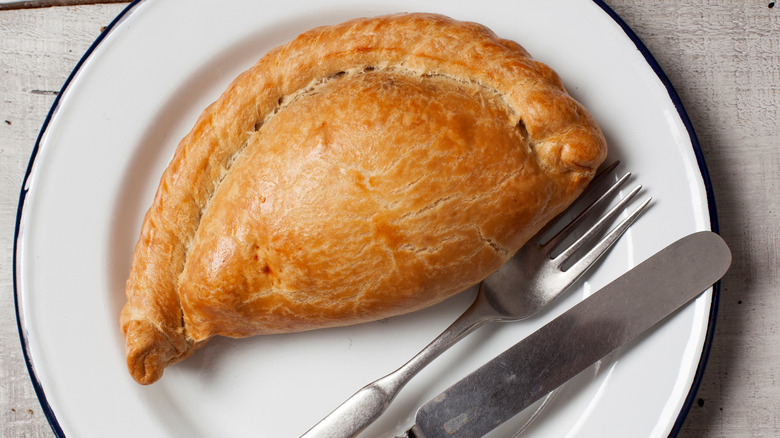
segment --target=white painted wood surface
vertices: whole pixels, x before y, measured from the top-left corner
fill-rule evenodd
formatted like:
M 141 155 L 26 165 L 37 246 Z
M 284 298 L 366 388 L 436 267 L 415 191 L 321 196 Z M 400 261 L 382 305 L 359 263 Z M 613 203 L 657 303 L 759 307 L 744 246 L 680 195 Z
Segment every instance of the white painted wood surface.
M 733 250 L 734 264 L 722 283 L 722 294 L 714 344 L 700 390 L 680 437 L 780 437 L 780 283 L 777 254 L 780 241 L 780 109 L 780 6 L 768 0 L 612 0 L 606 2 L 634 29 L 658 60 L 679 93 L 695 127 L 712 177 L 722 234 Z M 0 11 L 0 437 L 53 437 L 30 383 L 17 334 L 12 283 L 12 258 L 13 236 L 19 190 L 35 139 L 58 90 L 86 49 L 124 5 L 105 5 L 7 11 Z

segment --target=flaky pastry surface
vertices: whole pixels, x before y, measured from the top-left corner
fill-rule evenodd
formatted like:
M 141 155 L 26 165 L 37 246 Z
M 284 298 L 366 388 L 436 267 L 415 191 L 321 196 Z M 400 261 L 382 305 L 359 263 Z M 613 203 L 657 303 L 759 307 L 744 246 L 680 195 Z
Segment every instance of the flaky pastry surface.
M 516 43 L 501 39 L 483 26 L 431 14 L 401 14 L 363 19 L 314 29 L 265 55 L 256 65 L 238 77 L 215 103 L 208 107 L 179 145 L 145 217 L 126 288 L 127 302 L 120 316 L 130 374 L 143 385 L 159 379 L 165 366 L 183 359 L 213 336 L 241 337 L 361 323 L 410 312 L 438 302 L 477 283 L 500 266 L 545 223 L 576 199 L 606 155 L 606 143 L 596 123 L 584 108 L 567 94 L 555 72 L 534 60 Z

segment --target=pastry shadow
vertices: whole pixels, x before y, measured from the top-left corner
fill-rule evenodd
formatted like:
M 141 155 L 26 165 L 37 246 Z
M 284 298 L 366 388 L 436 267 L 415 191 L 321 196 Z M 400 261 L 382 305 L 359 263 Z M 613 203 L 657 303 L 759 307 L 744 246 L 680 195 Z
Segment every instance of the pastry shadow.
M 354 368 L 356 372 L 366 364 L 375 364 L 377 360 L 368 353 L 375 346 L 402 352 L 396 355 L 386 352 L 380 353 L 389 356 L 385 369 L 374 369 L 375 378 L 381 377 L 382 372 L 391 372 L 409 359 L 438 335 L 438 329 L 443 330 L 468 307 L 476 295 L 476 285 L 437 304 L 411 313 L 360 324 L 290 333 L 263 335 L 237 339 L 218 336 L 213 338 L 186 360 L 174 365 L 180 373 L 197 374 L 205 385 L 219 379 L 220 374 L 229 373 L 236 363 L 240 367 L 254 360 L 268 360 L 269 355 L 278 363 L 304 357 L 308 360 L 323 361 L 339 368 L 348 367 Z M 410 340 L 409 344 L 395 349 L 387 346 L 386 339 L 392 333 L 400 339 Z M 307 352 L 291 359 L 284 353 L 296 353 L 303 351 Z M 321 362 L 317 367 L 325 369 L 329 367 Z M 326 377 L 327 371 L 322 370 L 322 378 Z

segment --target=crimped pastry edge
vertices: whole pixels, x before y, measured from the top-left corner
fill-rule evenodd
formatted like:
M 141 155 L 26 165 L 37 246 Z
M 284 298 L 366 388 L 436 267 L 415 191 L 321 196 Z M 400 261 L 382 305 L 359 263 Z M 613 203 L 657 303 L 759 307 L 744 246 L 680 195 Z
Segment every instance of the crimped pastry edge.
M 178 253 L 168 266 L 183 267 L 194 230 L 218 183 L 227 173 L 241 146 L 258 124 L 284 103 L 284 99 L 324 78 L 351 69 L 400 67 L 419 74 L 441 74 L 457 80 L 466 80 L 468 68 L 445 59 L 427 60 L 414 52 L 395 63 L 379 56 L 372 59 L 370 46 L 361 47 L 353 41 L 341 41 L 338 36 L 347 33 L 370 33 L 377 29 L 390 26 L 397 30 L 420 32 L 417 28 L 446 30 L 445 34 L 482 44 L 479 64 L 492 67 L 479 78 L 479 84 L 494 90 L 509 89 L 505 100 L 517 115 L 533 145 L 543 145 L 551 139 L 564 145 L 551 154 L 537 155 L 541 166 L 551 172 L 564 172 L 578 175 L 575 179 L 588 180 L 606 153 L 602 134 L 589 114 L 567 94 L 557 75 L 546 66 L 530 59 L 527 52 L 516 43 L 499 38 L 485 27 L 474 23 L 460 22 L 435 14 L 400 14 L 391 16 L 351 20 L 341 24 L 312 29 L 285 45 L 272 50 L 247 71 L 234 80 L 222 96 L 205 110 L 190 133 L 181 141 L 174 158 L 163 176 L 155 201 L 144 221 L 144 228 L 135 251 L 133 267 L 128 283 L 128 303 L 122 313 L 121 324 L 127 339 L 128 366 L 133 377 L 141 383 L 150 383 L 159 378 L 164 367 L 191 354 L 197 346 L 185 337 L 180 315 L 167 315 L 159 309 L 152 309 L 153 319 L 138 309 L 153 307 L 154 303 L 147 303 L 146 290 L 168 289 L 164 294 L 176 296 L 175 282 L 168 279 L 148 281 L 142 274 L 166 266 L 148 266 L 162 263 L 155 260 L 153 236 L 158 223 L 173 224 L 173 241 Z M 561 129 L 547 130 L 538 123 L 524 119 L 523 97 L 517 89 L 545 94 L 571 107 L 571 120 L 564 120 Z M 598 139 L 588 150 L 566 155 L 565 136 L 572 135 Z M 176 172 L 194 161 L 202 165 L 204 173 L 193 175 L 189 181 Z M 166 187 L 184 187 L 186 194 L 178 193 L 185 211 L 165 209 L 177 200 Z M 218 182 L 203 193 L 198 192 L 198 179 L 215 173 L 219 176 L 210 180 Z M 211 142 L 216 138 L 227 138 L 234 150 L 217 152 Z M 254 117 L 239 110 L 252 106 L 258 109 Z M 221 113 L 228 122 L 224 127 L 214 118 Z M 341 53 L 343 63 L 333 62 L 332 53 Z M 453 60 L 463 56 L 462 46 Z M 381 52 L 382 47 L 379 43 L 372 52 Z M 189 218 L 195 225 L 184 223 Z M 247 98 L 254 97 L 254 106 Z M 137 264 L 136 259 L 148 259 Z

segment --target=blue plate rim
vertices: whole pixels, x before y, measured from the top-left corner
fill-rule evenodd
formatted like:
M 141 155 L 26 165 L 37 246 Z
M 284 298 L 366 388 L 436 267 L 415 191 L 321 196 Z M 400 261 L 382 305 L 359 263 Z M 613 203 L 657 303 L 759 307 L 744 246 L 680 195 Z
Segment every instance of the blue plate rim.
M 665 87 L 677 111 L 679 116 L 689 135 L 693 151 L 696 158 L 706 191 L 711 231 L 719 234 L 719 226 L 713 188 L 700 144 L 692 123 L 683 105 L 682 100 L 658 62 L 638 36 L 619 15 L 602 0 L 591 0 L 597 5 L 619 25 L 643 56 Z M 699 361 L 691 386 L 676 420 L 668 436 L 673 438 L 678 435 L 691 408 L 702 381 L 714 338 L 720 295 L 721 282 L 719 280 L 713 287 L 712 298 L 707 329 Z

